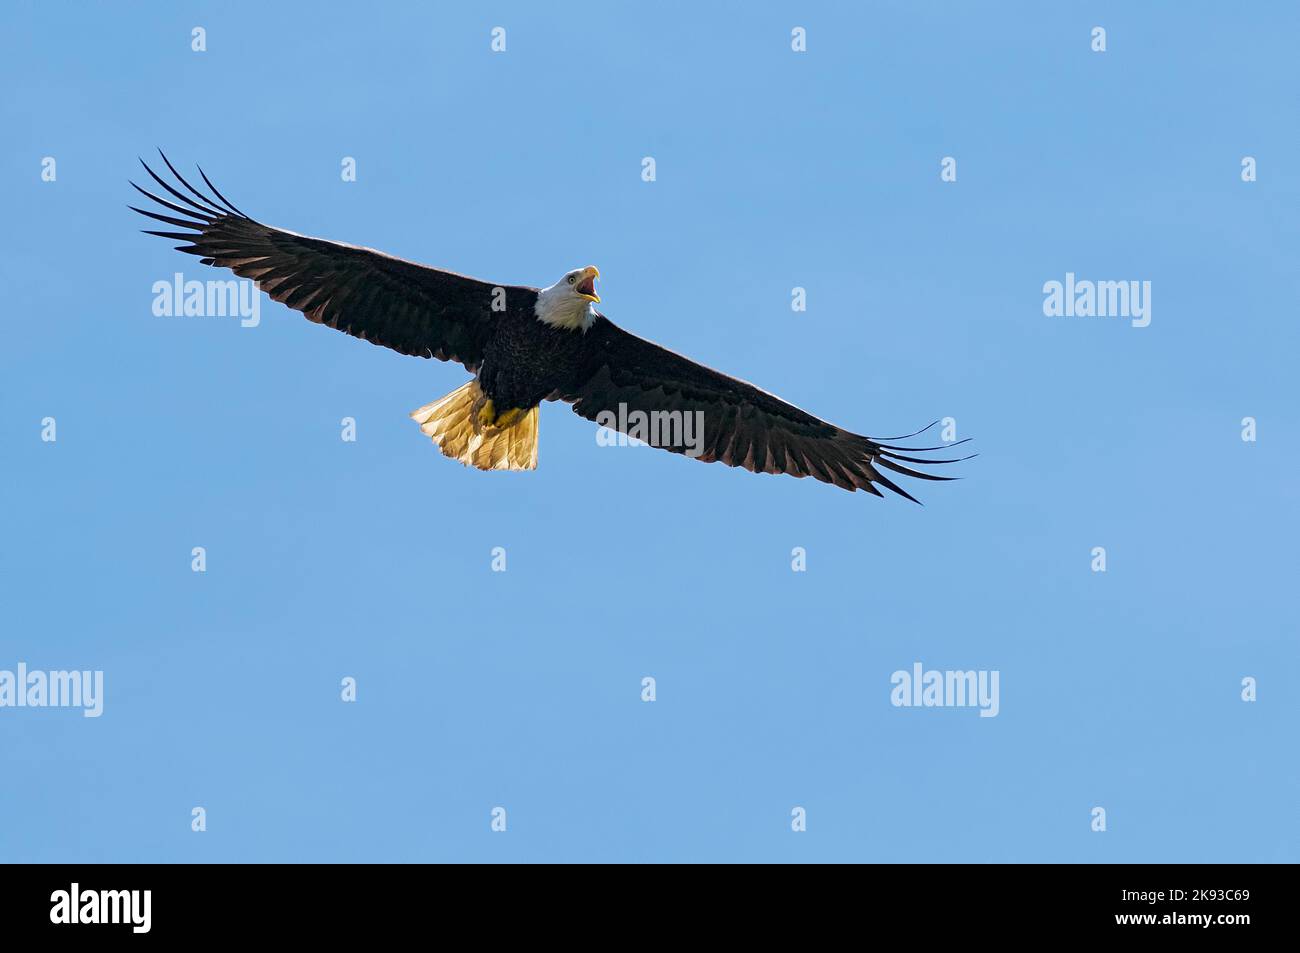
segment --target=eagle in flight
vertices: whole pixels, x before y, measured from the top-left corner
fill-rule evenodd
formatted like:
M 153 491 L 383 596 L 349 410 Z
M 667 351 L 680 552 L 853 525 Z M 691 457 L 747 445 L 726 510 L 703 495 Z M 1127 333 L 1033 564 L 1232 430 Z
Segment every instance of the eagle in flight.
M 742 380 L 723 374 L 624 330 L 596 310 L 595 266 L 571 270 L 547 288 L 496 284 L 394 257 L 368 248 L 310 237 L 262 224 L 241 212 L 198 170 L 212 197 L 195 188 L 161 155 L 176 184 L 171 184 L 142 161 L 147 174 L 171 199 L 130 184 L 159 207 L 133 210 L 179 230 L 145 232 L 185 243 L 175 248 L 253 281 L 273 299 L 319 323 L 406 355 L 461 363 L 474 377 L 456 390 L 410 414 L 444 455 L 483 470 L 528 470 L 537 466 L 539 404 L 562 399 L 583 417 L 663 449 L 752 471 L 813 478 L 849 490 L 881 495 L 877 485 L 917 502 L 882 471 L 928 480 L 950 480 L 903 465 L 953 463 L 963 459 L 925 459 L 908 455 L 947 447 L 904 447 L 885 442 L 915 437 L 869 438 L 840 428 Z

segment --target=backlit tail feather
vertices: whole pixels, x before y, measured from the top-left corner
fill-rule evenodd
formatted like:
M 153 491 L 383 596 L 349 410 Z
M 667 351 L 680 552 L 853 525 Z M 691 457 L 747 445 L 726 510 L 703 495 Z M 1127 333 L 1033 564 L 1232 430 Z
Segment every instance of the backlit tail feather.
M 523 411 L 510 411 L 488 424 L 483 421 L 494 416 L 489 402 L 475 379 L 440 399 L 418 409 L 410 415 L 446 456 L 482 470 L 530 470 L 536 468 L 538 458 L 539 406 Z

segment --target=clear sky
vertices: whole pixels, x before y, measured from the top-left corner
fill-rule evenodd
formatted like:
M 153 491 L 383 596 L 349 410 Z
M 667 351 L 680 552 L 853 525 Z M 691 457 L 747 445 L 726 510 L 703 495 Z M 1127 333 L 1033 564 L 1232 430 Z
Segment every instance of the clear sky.
M 0 861 L 1293 861 L 1300 859 L 1297 758 L 1297 259 L 1299 14 L 1287 4 L 783 4 L 87 4 L 11 3 L 0 9 L 4 328 L 0 359 L 0 669 L 103 670 L 104 712 L 0 707 Z M 863 434 L 896 435 L 944 417 L 981 452 L 951 485 L 909 484 L 926 506 L 699 463 L 648 448 L 598 447 L 595 427 L 560 404 L 543 407 L 538 471 L 484 475 L 443 458 L 406 415 L 466 381 L 462 367 L 403 357 L 324 328 L 262 297 L 261 321 L 153 316 L 154 282 L 224 276 L 140 233 L 129 181 L 157 145 L 187 174 L 198 161 L 232 202 L 263 221 L 500 281 L 543 285 L 588 262 L 601 267 L 602 310 L 619 323 Z M 891 705 L 892 673 L 924 669 L 999 672 L 999 713 Z M 1082 279 L 1150 282 L 1150 323 L 1044 314 L 1044 283 Z

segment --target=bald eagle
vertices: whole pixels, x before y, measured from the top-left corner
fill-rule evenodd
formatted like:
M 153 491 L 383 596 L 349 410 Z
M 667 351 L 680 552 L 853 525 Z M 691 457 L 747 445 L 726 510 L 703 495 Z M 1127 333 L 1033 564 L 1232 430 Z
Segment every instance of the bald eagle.
M 905 447 L 886 442 L 914 437 L 870 438 L 844 430 L 742 380 L 720 373 L 620 328 L 591 306 L 601 301 L 594 285 L 601 273 L 593 266 L 572 270 L 546 288 L 496 284 L 397 258 L 371 249 L 306 236 L 262 224 L 234 207 L 199 168 L 211 197 L 189 184 L 162 154 L 175 185 L 140 160 L 148 174 L 170 199 L 130 183 L 159 208 L 131 210 L 183 231 L 144 230 L 149 234 L 184 242 L 176 248 L 252 281 L 272 298 L 322 324 L 406 355 L 461 363 L 473 376 L 467 384 L 410 414 L 445 456 L 483 470 L 528 470 L 537 466 L 539 405 L 561 399 L 583 417 L 645 443 L 707 462 L 717 461 L 757 473 L 789 474 L 881 496 L 878 485 L 917 502 L 882 471 L 933 481 L 951 480 L 902 465 L 952 463 L 967 459 L 925 459 L 908 455 L 947 447 Z

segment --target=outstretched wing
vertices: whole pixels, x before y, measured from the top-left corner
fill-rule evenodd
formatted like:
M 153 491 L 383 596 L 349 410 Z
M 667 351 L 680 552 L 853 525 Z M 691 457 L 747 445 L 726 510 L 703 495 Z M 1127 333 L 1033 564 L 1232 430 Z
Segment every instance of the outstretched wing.
M 436 269 L 366 248 L 304 236 L 259 223 L 236 209 L 199 170 L 215 199 L 192 187 L 163 156 L 163 161 L 181 186 L 175 187 L 144 165 L 151 178 L 176 201 L 169 201 L 132 183 L 137 190 L 174 215 L 132 207 L 143 215 L 187 231 L 150 231 L 146 233 L 185 242 L 177 250 L 199 256 L 204 264 L 230 268 L 236 275 L 252 279 L 273 299 L 301 312 L 310 320 L 408 355 L 457 361 L 473 372 L 481 362 L 494 317 L 492 307 L 494 284 Z
M 588 356 L 580 373 L 558 396 L 572 403 L 577 414 L 674 452 L 692 455 L 705 462 L 717 461 L 759 473 L 783 473 L 798 477 L 810 476 L 850 491 L 864 490 L 880 497 L 877 483 L 916 503 L 916 499 L 880 471 L 885 470 L 931 481 L 951 480 L 905 467 L 902 463 L 938 464 L 960 462 L 954 459 L 931 460 L 903 455 L 948 447 L 898 447 L 852 433 L 812 415 L 744 381 L 720 373 L 626 331 L 601 316 L 586 333 Z M 689 414 L 702 425 L 701 440 L 686 441 L 684 416 L 676 426 L 665 413 Z M 658 412 L 661 426 L 645 429 L 644 422 Z

